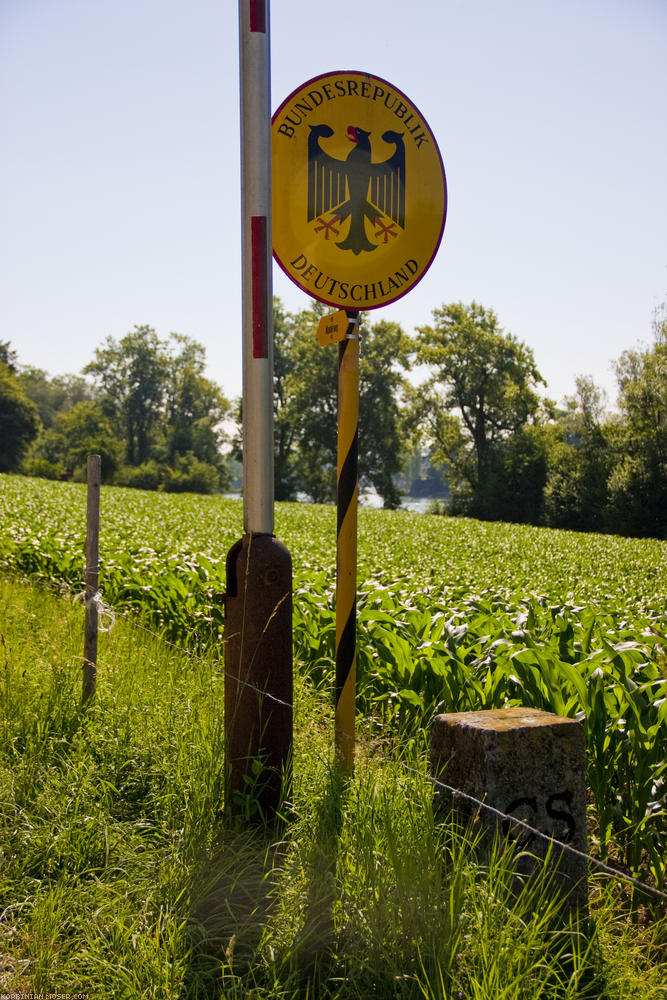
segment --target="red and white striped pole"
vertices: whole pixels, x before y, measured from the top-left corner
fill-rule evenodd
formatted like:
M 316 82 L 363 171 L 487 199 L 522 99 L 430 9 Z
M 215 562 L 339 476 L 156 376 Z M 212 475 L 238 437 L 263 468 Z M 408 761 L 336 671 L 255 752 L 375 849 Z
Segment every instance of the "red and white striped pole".
M 274 536 L 273 417 L 273 335 L 271 207 L 271 132 L 269 0 L 239 0 L 240 50 L 243 347 L 243 481 L 244 535 L 227 554 L 227 582 L 225 628 L 225 734 L 228 813 L 252 820 L 274 819 L 289 780 L 292 739 L 292 574 L 290 553 Z
M 273 358 L 272 330 L 271 150 L 270 62 L 269 0 L 240 0 L 241 186 L 242 205 L 243 303 L 243 466 L 244 530 L 248 533 L 258 532 L 272 534 L 274 526 L 273 509 L 273 438 L 272 378 Z

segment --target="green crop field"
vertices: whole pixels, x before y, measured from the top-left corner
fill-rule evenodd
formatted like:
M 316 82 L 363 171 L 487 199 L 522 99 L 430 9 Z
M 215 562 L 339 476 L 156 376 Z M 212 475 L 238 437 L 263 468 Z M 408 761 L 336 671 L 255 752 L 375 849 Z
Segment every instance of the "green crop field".
M 0 475 L 0 990 L 105 993 L 126 997 L 362 1000 L 502 997 L 506 1000 L 665 1000 L 665 923 L 660 902 L 591 867 L 592 926 L 582 934 L 563 924 L 547 882 L 539 879 L 516 896 L 510 854 L 479 861 L 468 837 L 435 820 L 423 749 L 433 713 L 522 704 L 581 718 L 587 737 L 590 854 L 664 891 L 667 844 L 667 669 L 665 664 L 667 544 L 394 512 L 362 510 L 359 517 L 358 762 L 353 782 L 343 787 L 330 758 L 334 659 L 334 508 L 279 503 L 276 532 L 292 553 L 294 568 L 295 732 L 292 810 L 276 844 L 222 824 L 224 737 L 222 722 L 222 614 L 215 596 L 225 589 L 225 554 L 243 530 L 240 501 L 102 488 L 100 594 L 116 612 L 116 624 L 101 640 L 97 696 L 86 712 L 80 708 L 85 487 Z
M 433 713 L 526 704 L 582 719 L 586 728 L 593 853 L 620 862 L 630 872 L 664 889 L 667 847 L 667 671 L 665 659 L 667 624 L 667 543 L 396 512 L 361 510 L 359 520 L 358 712 L 379 732 L 420 740 Z M 214 595 L 225 590 L 225 553 L 242 532 L 242 502 L 223 498 L 165 495 L 103 487 L 101 505 L 100 588 L 104 601 L 190 649 L 204 649 L 221 641 L 223 618 Z M 67 585 L 73 595 L 81 591 L 85 534 L 85 486 L 0 476 L 0 573 Z M 275 532 L 291 551 L 294 568 L 294 633 L 296 666 L 320 688 L 331 688 L 334 668 L 334 620 L 335 508 L 301 504 L 278 504 Z

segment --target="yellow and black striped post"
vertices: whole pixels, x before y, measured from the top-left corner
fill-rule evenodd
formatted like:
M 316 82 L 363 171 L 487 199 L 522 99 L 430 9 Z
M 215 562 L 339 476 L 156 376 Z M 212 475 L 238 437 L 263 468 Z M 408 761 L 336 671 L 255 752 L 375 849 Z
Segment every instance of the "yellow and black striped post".
M 339 345 L 337 469 L 337 564 L 336 587 L 336 689 L 335 734 L 336 757 L 342 770 L 347 773 L 353 772 L 356 695 L 356 606 L 358 465 L 359 364 L 359 312 L 348 311 L 348 324 L 345 338 Z

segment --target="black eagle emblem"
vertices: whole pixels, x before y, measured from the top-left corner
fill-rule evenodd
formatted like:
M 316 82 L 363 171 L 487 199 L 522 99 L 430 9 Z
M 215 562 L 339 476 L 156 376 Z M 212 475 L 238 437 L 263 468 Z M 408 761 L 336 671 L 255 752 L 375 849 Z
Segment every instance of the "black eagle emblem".
M 335 245 L 356 254 L 377 249 L 378 244 L 369 240 L 366 231 L 366 220 L 380 228 L 375 235 L 383 238 L 386 244 L 390 236 L 398 236 L 392 226 L 385 226 L 381 220 L 384 215 L 399 227 L 405 228 L 405 148 L 402 134 L 394 131 L 384 131 L 382 139 L 395 147 L 394 151 L 385 161 L 373 163 L 370 139 L 371 133 L 357 126 L 347 127 L 347 136 L 354 145 L 346 159 L 338 159 L 321 148 L 320 139 L 332 136 L 334 131 L 329 125 L 311 125 L 308 140 L 308 222 L 315 220 L 322 224 L 315 231 L 323 230 L 327 240 L 330 233 L 338 234 L 337 223 L 350 219 L 349 230 L 346 237 Z M 333 217 L 326 221 L 321 216 L 332 211 Z

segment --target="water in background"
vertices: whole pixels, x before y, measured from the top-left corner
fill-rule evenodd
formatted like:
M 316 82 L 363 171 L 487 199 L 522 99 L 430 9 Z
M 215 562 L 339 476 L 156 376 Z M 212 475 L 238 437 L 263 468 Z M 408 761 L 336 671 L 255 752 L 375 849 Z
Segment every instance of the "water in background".
M 426 513 L 435 499 L 431 497 L 415 497 L 403 496 L 401 504 L 401 509 L 405 509 L 420 513 Z M 373 490 L 366 490 L 360 495 L 359 502 L 361 507 L 380 509 L 383 505 L 382 497 Z M 224 494 L 225 498 L 242 499 L 242 493 L 237 491 Z M 297 502 L 310 502 L 308 495 L 304 493 L 298 493 L 296 498 Z
M 433 498 L 427 497 L 417 497 L 403 496 L 401 502 L 401 509 L 406 509 L 421 513 L 427 512 L 429 507 L 433 502 Z M 382 508 L 383 504 L 382 497 L 375 491 L 371 489 L 367 489 L 360 495 L 359 500 L 361 506 L 369 508 Z

